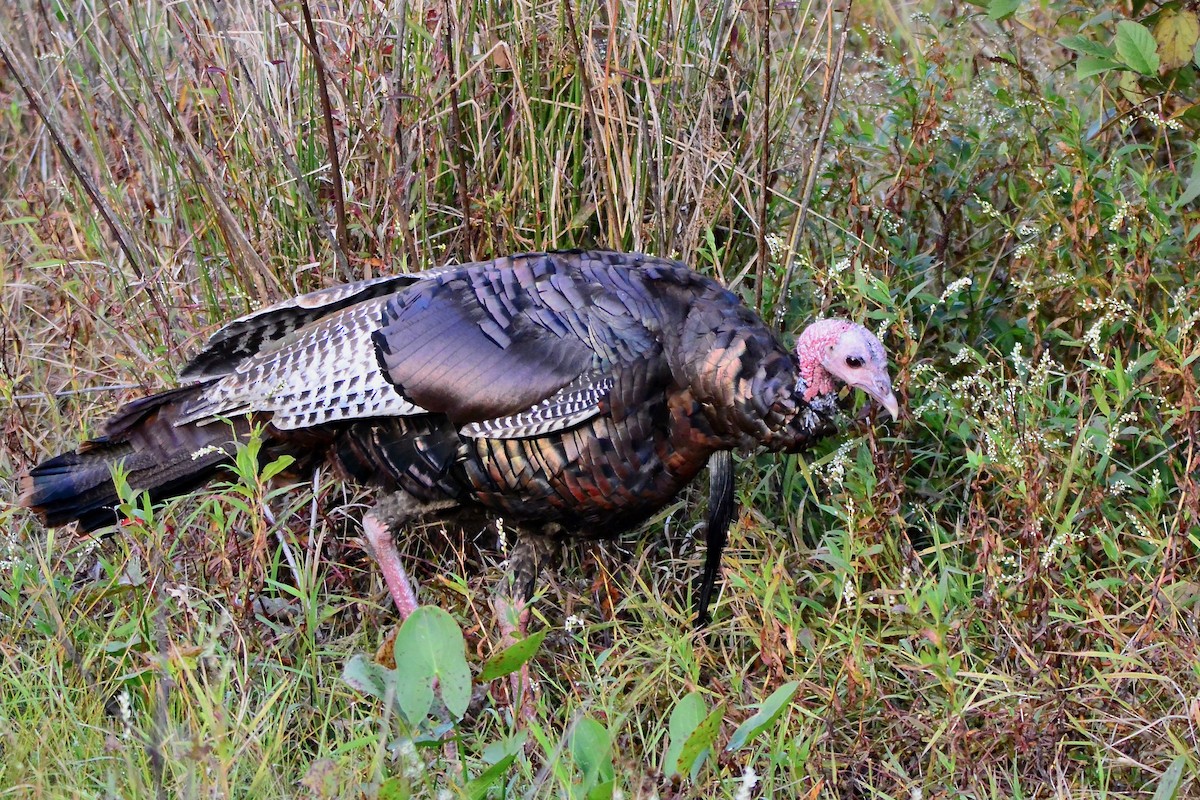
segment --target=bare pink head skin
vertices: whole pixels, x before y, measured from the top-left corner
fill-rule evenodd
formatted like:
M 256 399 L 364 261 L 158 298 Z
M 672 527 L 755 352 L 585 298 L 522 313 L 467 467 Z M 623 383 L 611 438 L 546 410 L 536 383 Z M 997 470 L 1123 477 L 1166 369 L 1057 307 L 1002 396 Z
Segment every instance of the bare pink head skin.
M 899 416 L 899 404 L 893 391 L 887 363 L 887 354 L 880 340 L 862 325 L 841 319 L 824 319 L 813 323 L 802 332 L 796 343 L 796 352 L 801 376 L 806 384 L 804 399 L 810 401 L 817 396 L 834 393 L 841 384 L 863 391 L 881 405 L 894 420 Z

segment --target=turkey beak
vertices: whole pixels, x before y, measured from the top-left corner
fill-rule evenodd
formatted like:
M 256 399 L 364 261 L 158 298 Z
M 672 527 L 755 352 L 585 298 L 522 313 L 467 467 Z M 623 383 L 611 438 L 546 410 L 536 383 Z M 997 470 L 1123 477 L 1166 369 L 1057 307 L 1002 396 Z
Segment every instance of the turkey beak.
M 893 420 L 899 419 L 899 404 L 893 390 L 890 378 L 885 367 L 881 366 L 869 366 L 858 370 L 845 381 L 850 387 L 864 392 L 885 409 Z
M 892 420 L 899 419 L 899 405 L 898 400 L 893 391 L 890 379 L 886 371 L 882 371 L 878 374 L 869 378 L 856 386 L 866 393 L 883 407 L 889 414 Z

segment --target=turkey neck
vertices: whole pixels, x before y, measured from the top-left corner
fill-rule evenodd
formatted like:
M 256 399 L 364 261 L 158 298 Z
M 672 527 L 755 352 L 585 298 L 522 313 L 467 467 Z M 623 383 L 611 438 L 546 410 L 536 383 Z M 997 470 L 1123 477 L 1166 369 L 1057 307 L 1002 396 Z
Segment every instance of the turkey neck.
M 691 295 L 681 326 L 664 329 L 665 346 L 680 394 L 695 401 L 698 411 L 707 421 L 704 431 L 711 438 L 704 442 L 714 450 L 749 450 L 761 447 L 778 452 L 795 452 L 808 446 L 816 439 L 834 431 L 835 396 L 819 396 L 810 403 L 803 399 L 805 387 L 795 355 L 788 350 L 754 312 L 737 302 L 734 295 L 713 282 L 703 279 L 707 290 Z M 693 418 L 693 428 L 701 428 Z

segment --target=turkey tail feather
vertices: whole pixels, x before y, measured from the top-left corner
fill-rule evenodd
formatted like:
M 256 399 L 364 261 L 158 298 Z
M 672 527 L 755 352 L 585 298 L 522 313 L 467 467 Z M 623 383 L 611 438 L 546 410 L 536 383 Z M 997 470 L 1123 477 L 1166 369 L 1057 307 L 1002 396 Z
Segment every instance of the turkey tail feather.
M 104 435 L 80 445 L 76 451 L 64 453 L 41 463 L 20 479 L 20 503 L 41 515 L 50 527 L 78 521 L 85 530 L 94 530 L 118 521 L 114 507 L 120 502 L 112 477 L 113 468 L 120 464 L 134 490 L 148 490 L 153 499 L 160 500 L 188 492 L 205 483 L 228 464 L 238 442 L 247 440 L 252 423 L 245 419 L 231 421 L 233 426 L 222 422 L 175 425 L 175 421 L 185 402 L 204 389 L 203 385 L 193 385 L 142 398 L 125 406 L 106 426 Z

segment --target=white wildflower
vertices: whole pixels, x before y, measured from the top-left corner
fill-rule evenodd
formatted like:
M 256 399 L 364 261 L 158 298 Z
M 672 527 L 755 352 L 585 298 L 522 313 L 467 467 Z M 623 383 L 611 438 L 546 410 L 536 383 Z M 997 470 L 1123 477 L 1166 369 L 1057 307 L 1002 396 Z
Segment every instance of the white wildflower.
M 977 195 L 976 194 L 975 199 L 978 204 L 985 215 L 992 218 L 1003 221 L 1003 215 L 987 200 Z
M 846 469 L 850 462 L 850 455 L 853 449 L 857 446 L 858 440 L 852 439 L 842 443 L 822 469 L 815 470 L 820 478 L 829 486 L 841 486 L 844 480 Z
M 1023 570 L 1019 555 L 1015 554 L 1007 554 L 996 559 L 996 564 L 999 569 L 1000 573 L 995 579 L 998 584 L 1003 585 L 1015 583 L 1020 580 Z
M 935 387 L 941 384 L 942 375 L 929 361 L 923 361 L 916 364 L 912 369 L 909 376 L 909 380 L 910 384 L 920 385 L 928 387 Z
M 858 591 L 853 579 L 848 575 L 843 587 L 842 596 L 843 602 L 847 605 L 852 605 L 858 595 Z
M 132 724 L 131 703 L 130 696 L 127 688 L 123 687 L 117 697 L 119 715 L 122 721 L 123 727 L 123 738 L 129 738 L 133 728 Z
M 1132 511 L 1127 509 L 1125 513 L 1127 519 L 1133 526 L 1139 535 L 1145 539 L 1150 540 L 1157 538 L 1146 525 L 1141 518 L 1135 515 Z
M 740 781 L 740 785 L 735 795 L 735 800 L 749 800 L 752 796 L 753 791 L 759 781 L 759 777 L 751 764 L 747 764 L 743 771 Z
M 1146 110 L 1139 112 L 1139 117 L 1157 128 L 1165 128 L 1172 131 L 1180 131 L 1184 130 L 1183 124 L 1177 119 L 1164 117 Z
M 1114 215 L 1108 224 L 1108 229 L 1113 232 L 1120 230 L 1128 214 L 1129 206 L 1127 202 L 1123 198 L 1118 201 L 1116 210 Z
M 223 451 L 218 447 L 213 445 L 208 445 L 191 452 L 191 459 L 195 461 L 208 455 L 220 453 Z
M 939 299 L 939 303 L 945 303 L 948 299 L 962 290 L 970 287 L 973 283 L 973 279 L 969 276 L 965 276 L 954 281 L 947 286 Z
M 765 238 L 770 254 L 771 260 L 777 263 L 781 261 L 786 254 L 788 248 L 786 243 L 782 237 L 776 234 L 768 234 Z
M 963 346 L 958 351 L 950 360 L 951 365 L 955 365 L 956 366 L 964 363 L 971 359 L 974 354 L 974 352 L 971 347 Z

